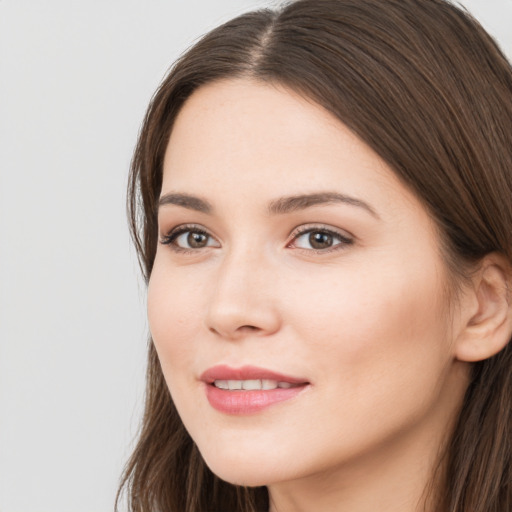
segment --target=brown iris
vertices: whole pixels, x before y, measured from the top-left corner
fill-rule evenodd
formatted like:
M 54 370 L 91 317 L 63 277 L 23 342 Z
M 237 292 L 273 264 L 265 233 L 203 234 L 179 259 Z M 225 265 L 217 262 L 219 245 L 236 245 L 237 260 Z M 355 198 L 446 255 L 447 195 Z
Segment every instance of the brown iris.
M 320 232 L 311 232 L 309 236 L 309 242 L 314 249 L 324 249 L 332 246 L 333 236 L 327 233 Z
M 190 248 L 202 248 L 206 246 L 208 240 L 208 236 L 201 233 L 190 232 L 187 237 L 187 242 Z

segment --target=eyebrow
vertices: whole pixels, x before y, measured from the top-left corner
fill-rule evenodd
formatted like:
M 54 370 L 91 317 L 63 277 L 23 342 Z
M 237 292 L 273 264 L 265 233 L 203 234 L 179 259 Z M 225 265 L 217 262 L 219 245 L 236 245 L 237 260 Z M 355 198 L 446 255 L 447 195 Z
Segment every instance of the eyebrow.
M 331 192 L 320 192 L 311 194 L 290 196 L 277 199 L 270 202 L 268 206 L 268 212 L 271 214 L 285 214 L 319 205 L 325 205 L 337 203 L 341 203 L 361 208 L 365 210 L 373 216 L 379 218 L 377 212 L 367 203 L 359 199 L 339 193 Z
M 283 197 L 270 201 L 267 208 L 267 212 L 271 215 L 281 215 L 306 209 L 314 206 L 341 203 L 364 209 L 369 213 L 376 218 L 380 218 L 376 211 L 367 203 L 357 198 L 334 192 L 318 192 L 320 193 L 305 194 Z M 160 197 L 158 207 L 172 204 L 203 213 L 208 214 L 212 214 L 214 210 L 213 206 L 206 200 L 192 195 L 180 193 L 169 193 Z
M 175 205 L 207 214 L 211 214 L 213 211 L 212 205 L 207 201 L 198 197 L 187 194 L 179 193 L 169 193 L 160 197 L 158 205 L 159 208 L 165 205 Z

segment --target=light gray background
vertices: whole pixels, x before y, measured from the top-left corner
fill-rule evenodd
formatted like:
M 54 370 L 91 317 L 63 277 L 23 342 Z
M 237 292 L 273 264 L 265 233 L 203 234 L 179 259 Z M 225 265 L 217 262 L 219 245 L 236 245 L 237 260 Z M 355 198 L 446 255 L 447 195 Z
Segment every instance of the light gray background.
M 118 479 L 136 433 L 142 405 L 146 346 L 145 293 L 128 237 L 124 206 L 127 171 L 140 122 L 150 97 L 173 60 L 201 34 L 238 13 L 271 3 L 255 0 L 0 0 L 0 512 L 111 512 Z M 468 0 L 463 2 L 512 55 L 512 0 Z

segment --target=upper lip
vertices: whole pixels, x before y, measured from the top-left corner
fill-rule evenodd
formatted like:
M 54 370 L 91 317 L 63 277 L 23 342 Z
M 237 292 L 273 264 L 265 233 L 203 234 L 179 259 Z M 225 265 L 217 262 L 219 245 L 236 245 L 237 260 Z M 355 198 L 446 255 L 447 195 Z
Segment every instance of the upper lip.
M 287 382 L 293 384 L 306 384 L 308 383 L 307 379 L 282 374 L 263 368 L 248 365 L 237 368 L 233 368 L 226 365 L 217 365 L 208 369 L 200 375 L 200 380 L 210 384 L 217 380 L 254 380 L 261 379 L 272 380 L 280 382 Z

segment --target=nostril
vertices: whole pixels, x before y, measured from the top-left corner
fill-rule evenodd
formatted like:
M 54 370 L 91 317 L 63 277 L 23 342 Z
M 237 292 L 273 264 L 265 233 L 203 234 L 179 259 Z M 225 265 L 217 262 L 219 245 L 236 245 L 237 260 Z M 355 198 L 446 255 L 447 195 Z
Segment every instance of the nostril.
M 256 331 L 260 331 L 260 328 L 250 325 L 244 325 L 237 328 L 233 331 L 231 336 L 233 336 L 237 338 L 241 335 L 254 332 Z M 214 327 L 209 327 L 209 331 L 217 335 L 224 336 L 226 336 L 221 329 L 217 329 Z
M 204 318 L 204 325 L 208 330 L 213 335 L 228 339 L 240 339 L 246 336 L 251 337 L 274 333 L 280 327 L 279 316 L 276 310 L 267 301 L 252 305 L 234 301 L 227 303 L 223 303 L 219 302 L 210 306 Z
M 248 325 L 243 325 L 245 326 L 241 326 L 238 330 L 243 330 L 258 330 L 258 328 L 254 326 Z

